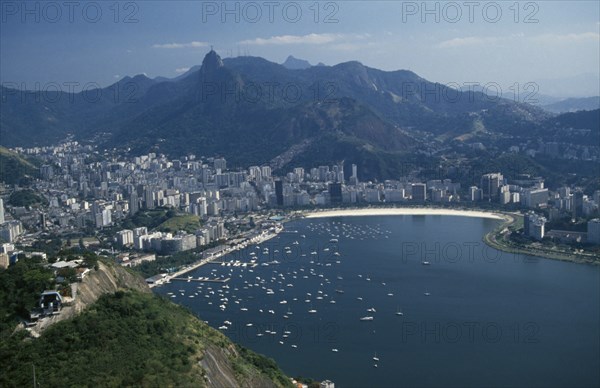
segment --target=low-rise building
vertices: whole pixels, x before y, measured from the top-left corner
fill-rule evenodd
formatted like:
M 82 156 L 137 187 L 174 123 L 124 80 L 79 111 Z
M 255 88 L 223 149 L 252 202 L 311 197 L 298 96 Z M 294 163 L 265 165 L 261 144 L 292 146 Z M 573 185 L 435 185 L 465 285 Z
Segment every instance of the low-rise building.
M 588 220 L 587 227 L 587 242 L 592 244 L 599 245 L 600 245 L 600 219 L 596 218 L 589 221 Z

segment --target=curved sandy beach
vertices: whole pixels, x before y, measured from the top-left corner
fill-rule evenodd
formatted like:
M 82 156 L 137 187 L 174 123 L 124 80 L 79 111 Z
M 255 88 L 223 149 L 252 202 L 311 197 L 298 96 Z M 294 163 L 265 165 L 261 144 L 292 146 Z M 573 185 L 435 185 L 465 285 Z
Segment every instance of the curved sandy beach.
M 506 220 L 506 216 L 499 213 L 471 210 L 440 209 L 430 208 L 364 208 L 360 209 L 350 209 L 330 210 L 311 212 L 305 214 L 305 218 L 319 218 L 330 217 L 353 216 L 383 216 L 387 215 L 391 216 L 396 215 L 441 215 L 458 216 L 482 218 L 488 218 L 502 220 Z

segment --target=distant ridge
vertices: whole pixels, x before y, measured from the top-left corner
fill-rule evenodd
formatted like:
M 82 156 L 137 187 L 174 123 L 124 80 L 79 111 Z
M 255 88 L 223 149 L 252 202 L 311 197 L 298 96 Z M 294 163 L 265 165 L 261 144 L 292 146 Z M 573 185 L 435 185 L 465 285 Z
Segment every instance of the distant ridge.
M 285 154 L 286 165 L 314 166 L 345 160 L 347 167 L 354 163 L 368 176 L 386 179 L 394 177 L 404 162 L 416 156 L 420 147 L 426 146 L 430 135 L 442 144 L 462 146 L 476 141 L 488 146 L 502 137 L 535 136 L 551 136 L 541 125 L 550 114 L 535 106 L 501 98 L 492 98 L 478 91 L 464 92 L 427 80 L 408 70 L 384 71 L 366 66 L 357 61 L 341 63 L 334 66 L 311 66 L 308 62 L 290 56 L 286 62 L 307 68 L 293 70 L 260 57 L 244 56 L 223 59 L 212 49 L 205 56 L 200 67 L 196 65 L 177 78 L 163 81 L 142 76 L 129 77 L 97 92 L 93 101 L 83 93 L 72 94 L 60 92 L 22 98 L 19 92 L 0 87 L 3 97 L 0 118 L 0 136 L 3 145 L 11 147 L 53 144 L 69 135 L 80 141 L 94 141 L 105 147 L 126 149 L 132 153 L 157 152 L 178 156 L 186 153 L 219 154 L 236 166 L 268 163 Z
M 574 98 L 570 98 L 549 104 L 543 105 L 542 108 L 550 112 L 557 113 L 561 113 L 574 112 L 584 110 L 594 110 L 600 108 L 600 96 L 593 96 L 595 97 Z

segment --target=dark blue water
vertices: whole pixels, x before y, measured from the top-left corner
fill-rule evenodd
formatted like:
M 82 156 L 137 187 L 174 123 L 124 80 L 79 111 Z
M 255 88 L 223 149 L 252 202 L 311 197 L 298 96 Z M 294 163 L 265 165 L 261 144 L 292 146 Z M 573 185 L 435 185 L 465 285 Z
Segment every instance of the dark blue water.
M 235 341 L 275 359 L 288 375 L 333 380 L 338 387 L 431 386 L 600 386 L 600 273 L 597 267 L 502 253 L 486 246 L 480 238 L 497 224 L 495 220 L 450 216 L 375 216 L 299 220 L 286 225 L 286 232 L 256 248 L 251 246 L 224 259 L 247 262 L 256 257 L 257 263 L 280 262 L 253 267 L 232 267 L 210 264 L 188 274 L 192 276 L 231 277 L 226 288 L 216 283 L 174 282 L 155 290 L 192 309 L 214 328 L 228 326 L 223 332 Z M 374 316 L 373 321 L 360 321 L 364 316 Z

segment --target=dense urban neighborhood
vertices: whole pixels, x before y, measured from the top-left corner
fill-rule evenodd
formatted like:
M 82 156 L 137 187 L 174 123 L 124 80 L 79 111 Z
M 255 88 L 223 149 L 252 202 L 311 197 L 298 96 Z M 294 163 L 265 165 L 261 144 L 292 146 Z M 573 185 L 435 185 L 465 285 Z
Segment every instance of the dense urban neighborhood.
M 524 227 L 513 236 L 524 244 L 539 242 L 569 246 L 592 251 L 600 242 L 598 212 L 600 201 L 600 190 L 587 195 L 577 187 L 546 188 L 543 177 L 523 175 L 511 180 L 504 178 L 502 172 L 486 173 L 479 177 L 479 184 L 467 187 L 449 179 L 421 180 L 412 175 L 382 182 L 362 181 L 356 164 L 347 169 L 343 164 L 306 169 L 300 167 L 276 177 L 268 165 L 229 170 L 225 158 L 200 158 L 190 154 L 175 161 L 152 153 L 131 158 L 99 153 L 93 146 L 71 141 L 56 146 L 13 150 L 24 157 L 34 157 L 41 161 L 38 178 L 32 178 L 26 186 L 4 185 L 0 202 L 0 237 L 3 241 L 0 264 L 3 268 L 17 261 L 21 255 L 32 257 L 40 247 L 50 247 L 45 242 L 57 239 L 69 246 L 98 249 L 125 266 L 135 266 L 181 252 L 212 248 L 228 240 L 238 242 L 261 233 L 273 232 L 282 219 L 273 216 L 285 211 L 347 206 L 464 206 L 524 214 Z M 47 249 L 41 249 L 40 256 L 50 254 Z

